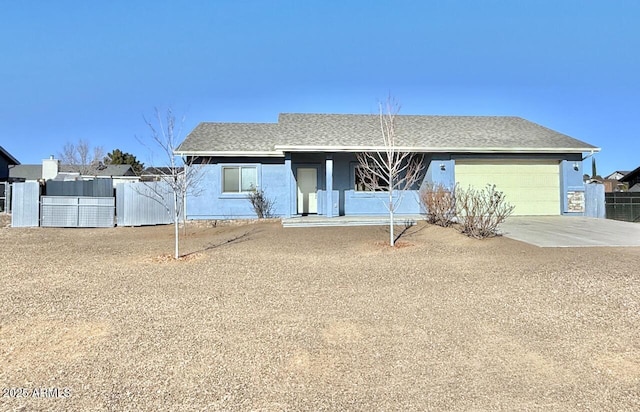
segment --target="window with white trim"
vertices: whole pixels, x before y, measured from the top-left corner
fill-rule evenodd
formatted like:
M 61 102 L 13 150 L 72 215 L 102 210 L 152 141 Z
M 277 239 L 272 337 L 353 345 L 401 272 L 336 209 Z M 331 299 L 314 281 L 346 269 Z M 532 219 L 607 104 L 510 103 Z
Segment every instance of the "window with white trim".
M 257 178 L 257 167 L 253 166 L 224 166 L 222 169 L 222 177 L 223 193 L 243 193 L 252 191 L 256 189 L 258 185 Z

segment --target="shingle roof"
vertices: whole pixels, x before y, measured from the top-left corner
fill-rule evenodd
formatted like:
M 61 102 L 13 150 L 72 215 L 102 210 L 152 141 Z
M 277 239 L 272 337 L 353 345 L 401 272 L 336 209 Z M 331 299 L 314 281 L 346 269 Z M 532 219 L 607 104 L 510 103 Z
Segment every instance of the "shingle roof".
M 183 143 L 178 147 L 177 151 L 181 152 L 204 151 L 221 151 L 228 152 L 251 151 L 275 151 L 274 146 L 281 141 L 278 131 L 278 125 L 274 123 L 200 123 L 187 137 Z
M 9 167 L 9 179 L 38 180 L 42 178 L 42 165 L 15 165 Z
M 353 151 L 382 146 L 379 115 L 309 114 L 288 114 L 280 114 L 278 124 L 205 123 L 201 123 L 187 137 L 176 152 L 187 153 L 264 152 L 318 150 L 340 150 Z M 428 151 L 565 151 L 569 152 L 598 151 L 599 148 L 537 124 L 518 117 L 494 116 L 435 116 L 397 115 L 396 120 L 396 146 Z
M 42 179 L 42 165 L 17 165 L 9 167 L 9 178 L 14 179 L 37 180 Z M 93 167 L 89 172 L 84 174 L 86 176 L 134 176 L 135 174 L 132 170 L 130 165 L 101 165 L 103 166 Z M 80 169 L 76 166 L 68 165 L 59 165 L 59 173 L 78 173 Z
M 633 170 L 634 171 L 629 172 L 623 176 L 620 180 L 622 182 L 628 182 L 640 175 L 640 167 L 637 168 Z
M 91 166 L 90 170 L 83 174 L 86 176 L 131 176 L 135 175 L 130 165 L 100 165 L 96 166 Z M 59 172 L 66 173 L 75 173 L 79 172 L 80 168 L 78 166 L 68 165 L 63 164 L 59 166 Z

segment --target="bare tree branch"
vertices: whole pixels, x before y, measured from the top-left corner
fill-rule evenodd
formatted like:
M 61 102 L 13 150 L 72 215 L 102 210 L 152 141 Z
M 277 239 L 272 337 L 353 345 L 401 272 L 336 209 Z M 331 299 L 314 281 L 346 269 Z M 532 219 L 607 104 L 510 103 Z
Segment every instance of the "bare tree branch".
M 356 170 L 365 190 L 376 192 L 384 191 L 389 193 L 385 204 L 390 216 L 390 245 L 394 246 L 395 242 L 394 233 L 394 214 L 401 202 L 404 194 L 420 181 L 424 167 L 424 156 L 409 152 L 397 150 L 397 132 L 396 117 L 401 107 L 390 95 L 385 104 L 379 103 L 379 116 L 381 136 L 383 145 L 381 149 L 376 151 L 358 153 L 357 158 L 359 165 Z
M 104 157 L 104 151 L 102 147 L 98 146 L 91 148 L 90 143 L 83 139 L 80 139 L 76 144 L 68 142 L 63 146 L 63 150 L 58 155 L 62 163 L 63 164 L 71 166 L 74 171 L 84 175 L 90 174 Z M 92 152 L 93 156 L 89 156 Z
M 175 259 L 179 259 L 179 228 L 180 220 L 185 221 L 186 217 L 185 205 L 187 195 L 197 196 L 203 189 L 199 186 L 203 176 L 203 167 L 208 162 L 198 157 L 181 157 L 174 154 L 180 143 L 184 117 L 180 121 L 176 130 L 176 119 L 171 108 L 167 109 L 164 117 L 159 109 L 155 107 L 153 121 L 143 117 L 145 123 L 150 131 L 151 148 L 144 139 L 135 138 L 152 152 L 159 149 L 164 160 L 165 167 L 155 167 L 157 180 L 166 183 L 166 187 L 173 199 L 173 205 L 167 205 L 164 201 L 168 195 L 157 185 L 149 185 L 154 195 L 153 199 L 162 202 L 166 209 L 172 216 L 175 229 Z

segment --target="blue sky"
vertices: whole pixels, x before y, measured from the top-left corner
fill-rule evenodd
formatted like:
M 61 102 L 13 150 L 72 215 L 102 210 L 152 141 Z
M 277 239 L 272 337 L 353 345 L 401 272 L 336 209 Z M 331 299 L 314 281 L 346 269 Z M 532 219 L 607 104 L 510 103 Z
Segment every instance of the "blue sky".
M 142 115 L 151 116 L 154 108 L 172 107 L 176 113 L 185 115 L 185 133 L 203 121 L 275 122 L 279 112 L 376 113 L 377 103 L 390 92 L 402 103 L 402 114 L 516 115 L 603 148 L 597 156 L 599 174 L 640 167 L 640 0 L 563 0 L 337 1 L 228 0 L 152 1 L 64 1 L 0 0 L 0 144 L 23 163 L 40 163 L 41 159 L 60 152 L 65 143 L 84 139 L 109 151 L 118 147 L 149 163 L 149 153 L 134 137 L 149 137 Z

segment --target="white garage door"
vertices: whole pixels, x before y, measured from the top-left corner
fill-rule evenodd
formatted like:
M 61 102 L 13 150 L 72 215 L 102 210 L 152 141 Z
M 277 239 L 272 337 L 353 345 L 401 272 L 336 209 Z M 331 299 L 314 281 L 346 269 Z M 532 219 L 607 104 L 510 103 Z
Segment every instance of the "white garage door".
M 508 161 L 484 160 L 480 161 L 456 160 L 455 169 L 455 180 L 463 189 L 470 185 L 480 189 L 489 184 L 495 184 L 497 189 L 505 193 L 506 200 L 515 206 L 513 215 L 560 215 L 560 196 L 559 161 Z

